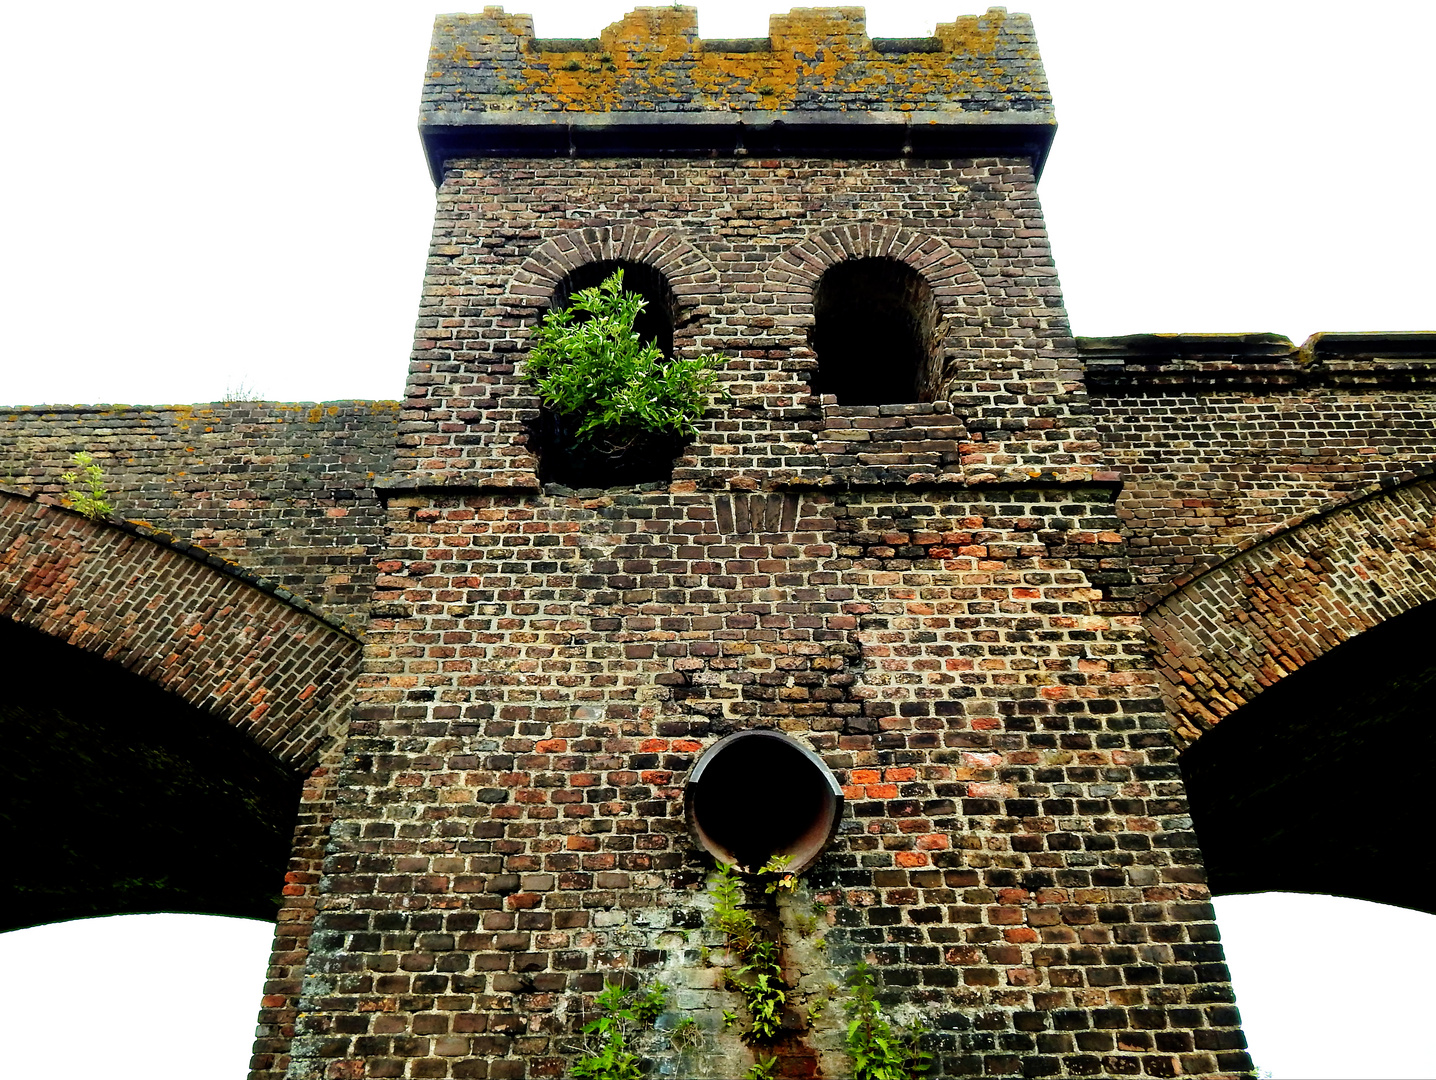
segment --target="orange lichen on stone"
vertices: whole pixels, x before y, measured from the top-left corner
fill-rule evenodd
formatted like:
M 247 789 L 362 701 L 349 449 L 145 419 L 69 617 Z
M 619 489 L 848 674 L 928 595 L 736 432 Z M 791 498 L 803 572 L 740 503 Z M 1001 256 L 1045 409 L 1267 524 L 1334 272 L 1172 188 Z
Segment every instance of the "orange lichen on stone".
M 993 8 L 981 16 L 961 16 L 951 23 L 937 23 L 934 37 L 938 38 L 945 52 L 978 55 L 992 54 L 1003 24 L 1007 16 L 1005 9 Z
M 1047 109 L 1050 104 L 1028 18 L 998 8 L 938 25 L 932 38 L 874 43 L 867 33 L 864 11 L 860 7 L 799 8 L 770 18 L 768 39 L 705 42 L 698 37 L 695 7 L 636 8 L 591 40 L 534 38 L 531 18 L 490 7 L 480 16 L 442 16 L 437 25 L 425 106 L 430 115 L 457 111 L 778 111 L 797 108 L 831 111 L 867 111 Z

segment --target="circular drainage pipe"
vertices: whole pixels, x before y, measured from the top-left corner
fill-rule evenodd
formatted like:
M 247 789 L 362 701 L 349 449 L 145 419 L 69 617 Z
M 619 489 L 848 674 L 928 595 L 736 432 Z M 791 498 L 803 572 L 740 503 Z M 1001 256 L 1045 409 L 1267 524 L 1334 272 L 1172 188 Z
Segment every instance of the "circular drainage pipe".
M 789 857 L 788 872 L 798 873 L 812 865 L 837 831 L 843 806 L 842 790 L 834 775 L 815 753 L 788 736 L 773 731 L 753 730 L 726 735 L 701 755 L 685 787 L 685 811 L 692 835 L 716 860 L 753 872 L 777 855 Z

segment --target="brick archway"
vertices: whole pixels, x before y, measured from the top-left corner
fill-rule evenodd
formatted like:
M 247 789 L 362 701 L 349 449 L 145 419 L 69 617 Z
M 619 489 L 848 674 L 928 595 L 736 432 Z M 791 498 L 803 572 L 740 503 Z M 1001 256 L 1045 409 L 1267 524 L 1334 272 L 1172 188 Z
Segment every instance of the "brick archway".
M 1186 746 L 1275 683 L 1360 633 L 1436 598 L 1436 476 L 1427 474 L 1358 494 L 1314 516 L 1261 539 L 1191 577 L 1148 609 L 1143 619 L 1153 639 L 1162 692 L 1178 743 Z
M 764 286 L 772 293 L 776 309 L 786 312 L 794 359 L 810 365 L 816 358 L 811 342 L 816 316 L 816 294 L 822 275 L 838 264 L 857 259 L 892 259 L 912 269 L 930 291 L 938 310 L 935 368 L 926 381 L 930 392 L 941 398 L 960 380 L 962 362 L 981 354 L 965 347 L 966 339 L 988 323 L 986 285 L 959 251 L 934 236 L 900 226 L 877 222 L 867 222 L 823 230 L 788 248 L 767 267 Z
M 297 1001 L 314 912 L 325 841 L 333 815 L 331 780 L 349 711 L 362 648 L 357 635 L 281 589 L 201 549 L 132 522 L 91 521 L 60 506 L 0 490 L 0 618 L 120 666 L 243 733 L 296 773 L 305 775 L 284 878 L 272 885 L 282 896 L 260 1012 L 252 1076 L 282 1076 L 297 1015 Z
M 704 255 L 675 231 L 636 223 L 623 223 L 576 230 L 548 239 L 529 254 L 511 276 L 502 306 L 526 325 L 536 323 L 562 280 L 576 269 L 596 262 L 628 262 L 649 265 L 663 275 L 676 303 L 675 338 L 680 343 L 685 336 L 680 327 L 697 316 L 697 305 L 705 298 L 711 298 L 719 285 L 718 275 Z
M 968 306 L 966 297 L 985 296 L 987 287 L 959 251 L 937 237 L 901 226 L 877 222 L 867 222 L 823 230 L 790 247 L 771 263 L 765 275 L 765 283 L 778 301 L 811 306 L 812 292 L 825 270 L 842 261 L 860 258 L 892 258 L 905 263 L 925 279 L 941 302 L 950 307 Z
M 0 492 L 0 616 L 117 664 L 241 730 L 277 758 L 297 768 L 310 768 L 346 719 L 362 645 L 353 632 L 319 614 L 300 599 L 199 548 L 137 524 L 110 520 L 94 522 L 56 505 L 11 492 Z

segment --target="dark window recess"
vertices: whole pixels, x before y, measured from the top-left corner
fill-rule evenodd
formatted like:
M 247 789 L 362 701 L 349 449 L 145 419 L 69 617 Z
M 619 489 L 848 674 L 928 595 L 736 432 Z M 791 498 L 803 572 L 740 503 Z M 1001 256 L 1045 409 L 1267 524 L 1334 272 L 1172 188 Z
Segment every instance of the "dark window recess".
M 575 420 L 557 415 L 544 408 L 530 430 L 531 443 L 538 451 L 540 480 L 580 488 L 607 488 L 671 480 L 674 460 L 687 440 L 672 434 L 651 434 L 620 446 L 603 439 L 579 442 L 575 437 Z M 549 310 L 563 310 L 579 290 L 598 286 L 620 268 L 623 272 L 623 290 L 639 294 L 646 302 L 633 327 L 642 341 L 656 344 L 666 360 L 672 358 L 677 302 L 662 273 L 650 265 L 622 260 L 607 260 L 581 265 L 565 277 L 555 289 Z
M 848 260 L 829 268 L 820 279 L 814 294 L 815 319 L 810 340 L 819 366 L 813 381 L 814 393 L 835 395 L 839 406 L 868 406 L 933 401 L 937 395 L 939 379 L 939 311 L 931 288 L 918 272 L 899 260 L 883 257 Z
M 550 308 L 559 310 L 568 307 L 573 294 L 583 289 L 598 286 L 618 269 L 623 270 L 623 289 L 638 294 L 647 302 L 635 323 L 635 329 L 643 341 L 656 343 L 666 358 L 672 358 L 676 306 L 673 295 L 663 274 L 652 266 L 623 260 L 606 260 L 583 265 L 575 269 L 560 282 L 554 292 Z

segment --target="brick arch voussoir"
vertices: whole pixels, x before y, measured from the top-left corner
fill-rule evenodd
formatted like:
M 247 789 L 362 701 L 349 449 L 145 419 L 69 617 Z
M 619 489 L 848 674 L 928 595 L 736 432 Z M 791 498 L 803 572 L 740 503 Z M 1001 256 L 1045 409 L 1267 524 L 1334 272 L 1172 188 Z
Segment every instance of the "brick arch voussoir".
M 1239 550 L 1190 578 L 1147 609 L 1143 619 L 1153 641 L 1160 686 L 1177 741 L 1185 747 L 1270 686 L 1344 642 L 1385 621 L 1436 599 L 1436 477 L 1428 473 L 1354 496 Z
M 671 229 L 626 223 L 575 230 L 547 239 L 529 254 L 511 277 L 503 302 L 504 309 L 525 322 L 533 323 L 547 306 L 555 288 L 571 272 L 592 262 L 623 261 L 650 265 L 663 274 L 679 306 L 677 322 L 682 323 L 701 298 L 713 295 L 720 279 L 709 261 L 689 241 Z
M 0 489 L 0 617 L 114 662 L 241 730 L 282 761 L 304 770 L 312 769 L 346 724 L 362 649 L 356 634 L 259 578 L 199 548 L 142 525 L 115 519 L 91 520 L 52 503 Z
M 824 272 L 837 263 L 851 259 L 885 257 L 902 261 L 923 277 L 941 302 L 964 304 L 962 297 L 987 292 L 984 283 L 962 254 L 940 239 L 906 227 L 880 223 L 859 223 L 823 230 L 791 246 L 771 263 L 765 275 L 766 287 L 782 301 L 784 296 L 803 305 L 810 304 L 813 291 Z
M 877 222 L 853 224 L 822 230 L 789 247 L 770 264 L 765 273 L 765 288 L 773 296 L 773 303 L 786 309 L 790 315 L 811 320 L 814 314 L 813 297 L 821 276 L 834 265 L 854 258 L 887 257 L 902 261 L 920 275 L 932 289 L 940 310 L 951 318 L 945 322 L 977 323 L 983 321 L 978 309 L 986 302 L 987 286 L 961 253 L 940 239 L 903 226 Z M 799 345 L 793 353 L 797 359 L 811 359 L 811 349 Z M 796 327 L 800 334 L 812 325 Z

